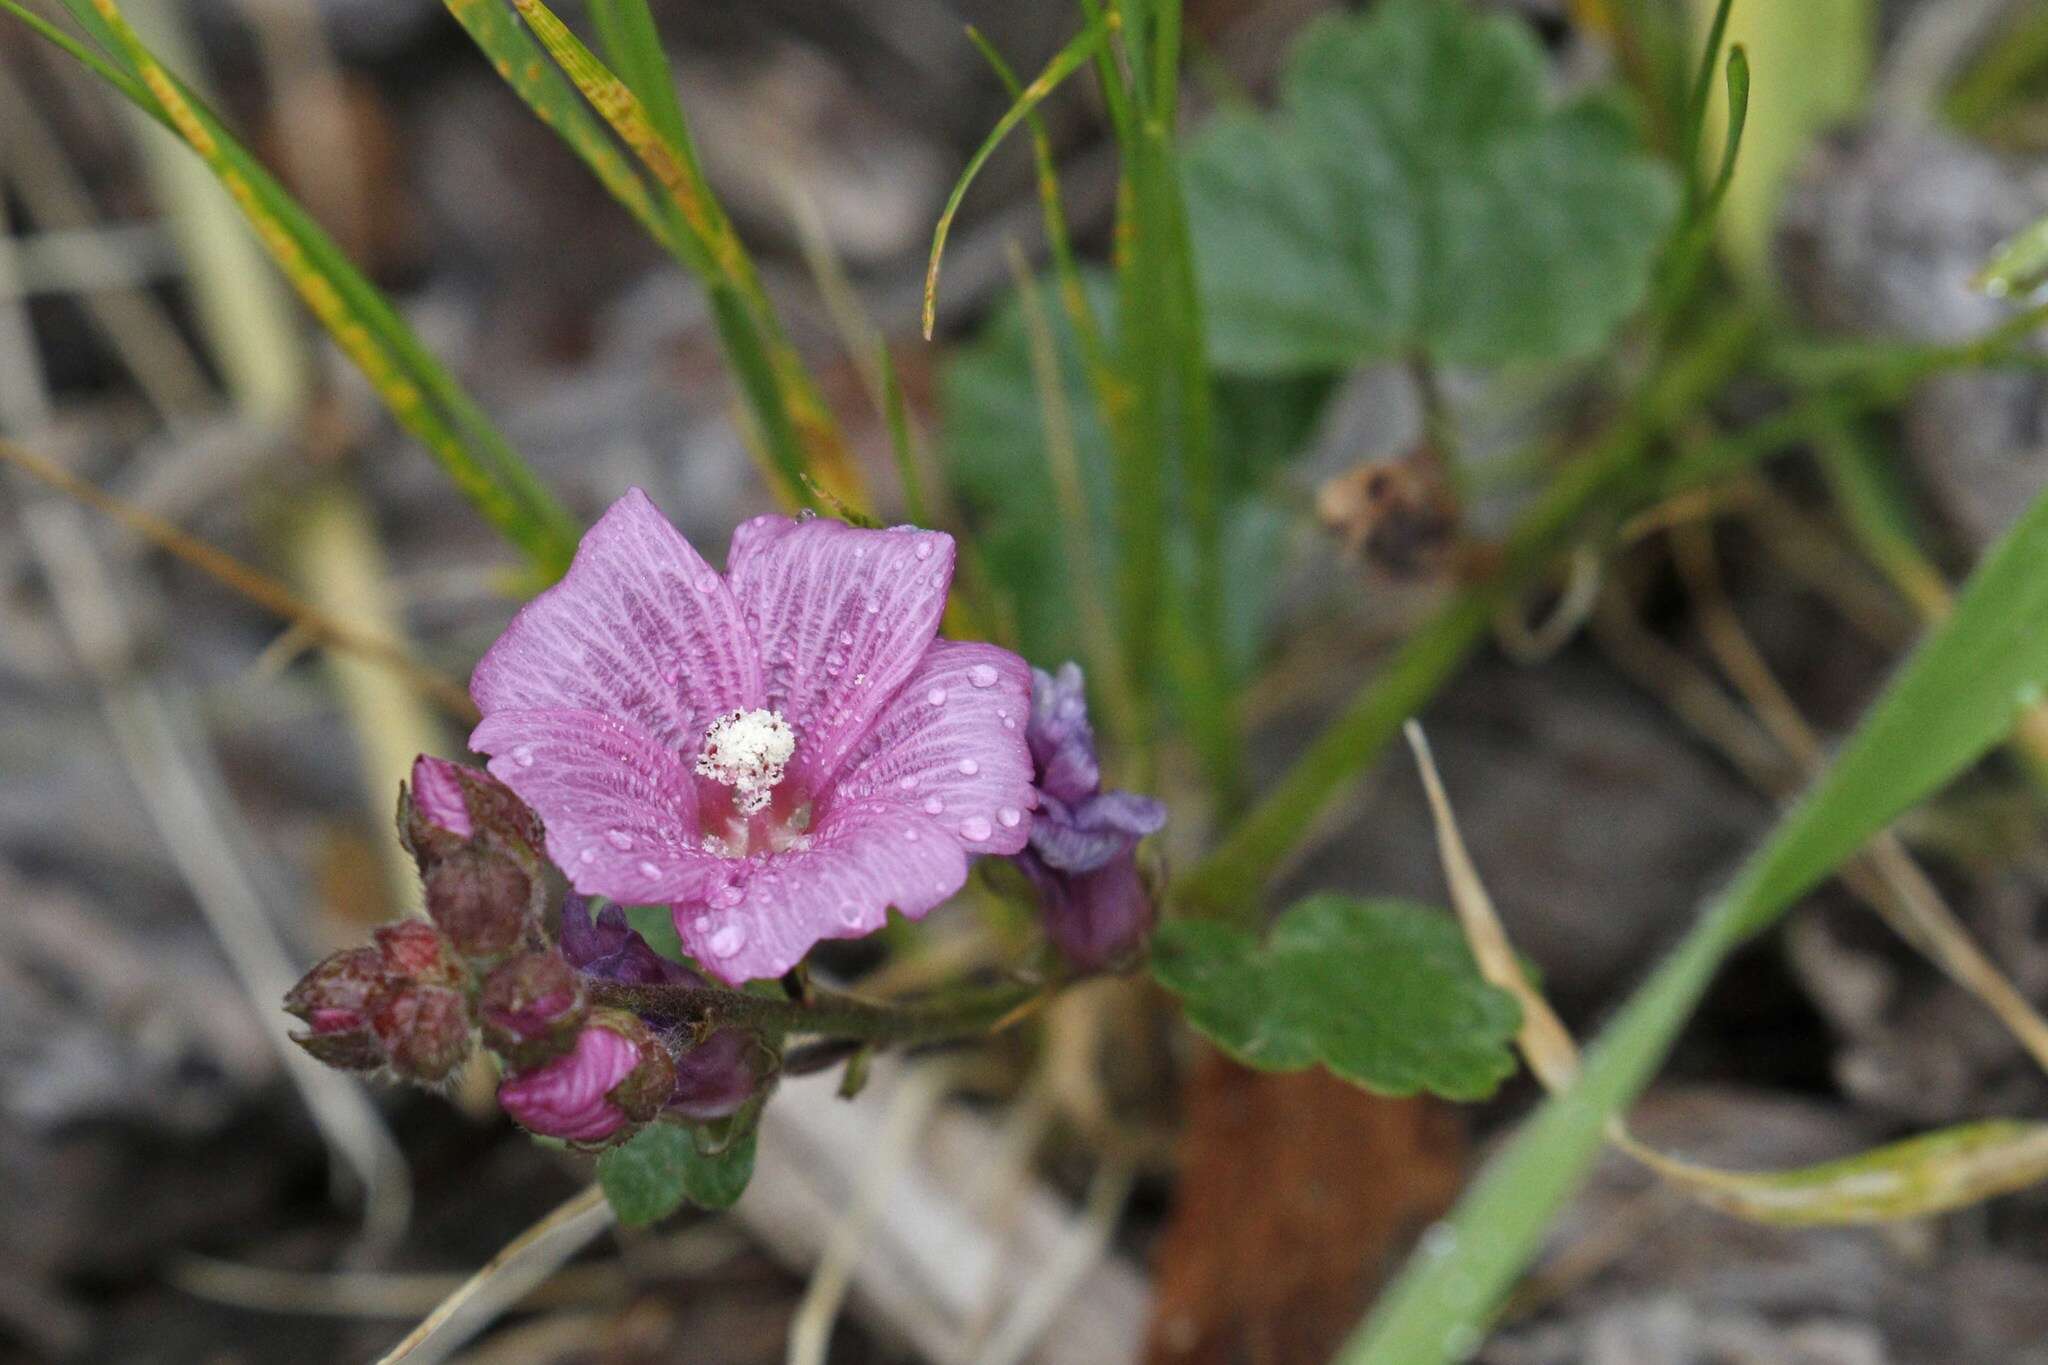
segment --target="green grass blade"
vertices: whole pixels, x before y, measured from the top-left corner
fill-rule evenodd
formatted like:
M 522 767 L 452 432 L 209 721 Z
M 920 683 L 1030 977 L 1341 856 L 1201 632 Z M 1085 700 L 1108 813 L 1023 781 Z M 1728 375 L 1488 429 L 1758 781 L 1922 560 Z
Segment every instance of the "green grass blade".
M 1764 846 L 1602 1036 L 1575 1087 L 1545 1104 L 1463 1200 L 1430 1254 L 1412 1263 L 1340 1359 L 1358 1365 L 1415 1365 L 1450 1358 L 1473 1345 L 1501 1298 L 1534 1254 L 1549 1220 L 1577 1186 L 1603 1137 L 1606 1121 L 1641 1089 L 1726 956 L 1745 939 L 1765 928 L 1891 821 L 1949 781 L 2008 733 L 2048 686 L 2048 498 L 2042 498 L 1992 550 L 1965 587 L 1948 622 L 1926 640 L 1871 709 L 1828 772 L 1778 826 Z
M 608 62 L 640 100 L 656 130 L 672 144 L 680 146 L 689 141 L 687 126 L 676 91 L 674 76 L 658 30 L 646 0 L 590 0 L 590 14 Z
M 339 248 L 192 92 L 158 62 L 126 22 L 114 0 L 65 0 L 68 9 L 111 56 L 127 79 L 109 79 L 114 87 L 193 148 L 215 174 L 309 308 L 363 372 L 396 419 L 427 447 L 478 510 L 548 578 L 566 569 L 579 529 L 475 404 L 417 338 L 379 291 L 356 271 Z M 73 42 L 62 47 L 99 72 L 104 67 Z
M 607 191 L 658 241 L 668 247 L 673 229 L 660 201 L 558 69 L 527 30 L 499 0 L 448 0 L 446 8 L 521 99 L 583 160 Z
M 2048 279 L 2048 218 L 2043 218 L 2002 245 L 1976 279 L 1977 286 L 1996 298 L 2026 292 Z
M 936 226 L 925 281 L 922 325 L 925 338 L 929 341 L 934 331 L 937 293 L 942 258 L 950 227 L 972 182 L 997 147 L 1070 74 L 1093 55 L 1104 39 L 1104 27 L 1097 22 L 1088 26 L 1053 57 L 1044 70 L 1025 87 L 972 156 L 949 195 Z
M 723 344 L 779 478 L 783 497 L 793 505 L 813 505 L 812 487 L 824 488 L 836 502 L 857 510 L 864 506 L 859 477 L 843 437 L 796 350 L 787 339 L 744 246 L 703 175 L 679 103 L 669 98 L 669 118 L 684 134 L 679 142 L 665 136 L 635 90 L 606 66 L 541 0 L 512 0 L 528 28 L 589 105 L 636 156 L 666 194 L 663 209 L 669 231 L 656 234 L 707 287 Z

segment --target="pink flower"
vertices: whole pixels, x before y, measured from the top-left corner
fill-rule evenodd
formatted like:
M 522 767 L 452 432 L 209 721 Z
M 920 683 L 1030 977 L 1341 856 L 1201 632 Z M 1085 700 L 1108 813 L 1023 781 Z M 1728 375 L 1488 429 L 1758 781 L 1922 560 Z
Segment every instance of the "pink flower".
M 684 945 L 710 972 L 731 983 L 783 974 L 820 939 L 860 937 L 882 927 L 889 905 L 917 919 L 960 889 L 971 855 L 1016 853 L 1025 844 L 1034 797 L 1023 727 L 1030 713 L 1030 673 L 1021 659 L 994 646 L 936 640 L 955 553 L 949 536 L 908 527 L 872 532 L 821 519 L 755 518 L 735 532 L 724 577 L 714 572 L 638 490 L 630 491 L 588 533 L 566 578 L 524 608 L 475 669 L 471 690 L 485 717 L 470 739 L 497 775 L 543 818 L 548 852 L 579 891 L 626 903 L 669 903 Z

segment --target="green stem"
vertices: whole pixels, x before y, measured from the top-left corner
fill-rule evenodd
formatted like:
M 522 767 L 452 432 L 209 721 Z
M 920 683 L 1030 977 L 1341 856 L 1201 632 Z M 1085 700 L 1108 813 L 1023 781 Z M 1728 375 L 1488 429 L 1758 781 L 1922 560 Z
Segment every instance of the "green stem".
M 801 1034 L 897 1045 L 926 1044 L 981 1035 L 1041 995 L 1055 992 L 1058 983 L 1008 982 L 917 1003 L 895 1004 L 871 1002 L 833 991 L 814 989 L 807 1002 L 752 995 L 715 987 L 600 982 L 591 984 L 591 997 L 597 1003 L 713 1027 L 734 1026 L 776 1035 Z

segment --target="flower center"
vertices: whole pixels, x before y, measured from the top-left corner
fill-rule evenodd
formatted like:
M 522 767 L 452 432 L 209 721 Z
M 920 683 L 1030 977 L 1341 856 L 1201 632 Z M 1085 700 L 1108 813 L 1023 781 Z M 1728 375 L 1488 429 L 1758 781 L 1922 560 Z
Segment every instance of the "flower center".
M 739 812 L 750 815 L 763 810 L 770 804 L 774 787 L 781 781 L 797 744 L 794 731 L 778 712 L 766 709 L 734 710 L 719 717 L 708 729 L 694 771 L 733 789 L 733 804 Z

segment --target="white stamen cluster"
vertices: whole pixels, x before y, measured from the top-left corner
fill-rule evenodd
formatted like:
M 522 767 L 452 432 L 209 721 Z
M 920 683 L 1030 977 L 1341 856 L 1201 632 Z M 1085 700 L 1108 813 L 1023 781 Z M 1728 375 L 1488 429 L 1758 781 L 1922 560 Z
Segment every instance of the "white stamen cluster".
M 735 807 L 744 814 L 753 814 L 769 806 L 773 788 L 781 781 L 797 744 L 794 731 L 778 712 L 766 709 L 734 710 L 719 717 L 708 729 L 694 771 L 732 788 Z

